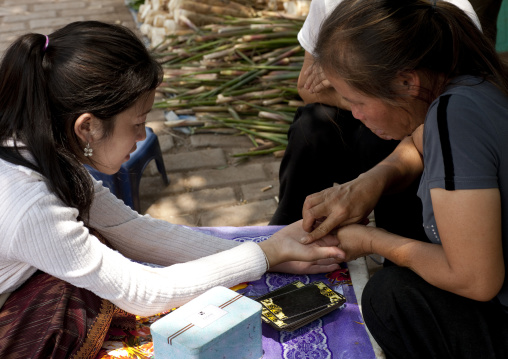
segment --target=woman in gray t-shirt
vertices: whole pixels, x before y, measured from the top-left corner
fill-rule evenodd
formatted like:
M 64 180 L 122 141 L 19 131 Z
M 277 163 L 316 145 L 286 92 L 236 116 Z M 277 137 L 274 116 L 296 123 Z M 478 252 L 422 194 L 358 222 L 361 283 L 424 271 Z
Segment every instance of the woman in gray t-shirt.
M 508 281 L 505 276 L 508 260 L 508 213 L 505 209 L 508 202 L 508 147 L 506 143 L 508 132 L 508 75 L 493 46 L 463 11 L 450 3 L 422 0 L 344 0 L 323 23 L 316 46 L 316 58 L 334 89 L 349 103 L 354 117 L 381 138 L 402 140 L 394 154 L 352 182 L 309 196 L 303 207 L 303 226 L 309 233 L 308 242 L 318 238 L 348 218 L 359 222 L 373 207 L 382 194 L 399 189 L 422 174 L 419 192 L 423 207 L 423 225 L 430 243 L 399 236 L 381 229 L 356 224 L 342 227 L 337 231 L 340 245 L 349 260 L 373 253 L 379 254 L 396 264 L 378 271 L 369 281 L 362 296 L 362 309 L 368 328 L 389 358 L 507 358 L 508 353 Z

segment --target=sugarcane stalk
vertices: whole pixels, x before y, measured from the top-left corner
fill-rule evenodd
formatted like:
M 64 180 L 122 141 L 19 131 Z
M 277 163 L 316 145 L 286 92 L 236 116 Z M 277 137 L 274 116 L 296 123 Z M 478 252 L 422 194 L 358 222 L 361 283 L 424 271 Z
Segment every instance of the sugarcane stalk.
M 256 141 L 254 136 L 250 134 L 247 135 L 247 136 L 253 144 L 254 146 L 258 146 L 257 142 Z
M 263 100 L 262 103 L 263 106 L 268 106 L 279 103 L 283 102 L 286 100 L 282 97 L 275 97 L 275 98 Z
M 258 115 L 260 116 L 258 117 L 269 119 L 281 121 L 286 121 L 288 122 L 292 120 L 293 119 L 290 119 L 286 116 L 282 114 L 278 114 L 273 112 L 260 111 Z
M 232 115 L 235 120 L 240 121 L 241 121 L 241 120 L 238 114 L 235 109 L 229 106 L 228 107 L 228 112 Z
M 258 115 L 258 117 L 261 112 L 263 116 L 259 116 L 261 117 L 269 119 L 273 119 L 280 120 L 291 123 L 293 119 L 292 115 L 284 113 L 284 112 L 271 109 L 270 108 L 257 105 L 250 103 L 251 102 L 239 101 L 246 105 L 255 108 L 259 110 Z
M 255 66 L 255 63 L 250 59 L 241 51 L 239 49 L 235 48 L 235 53 L 241 57 L 248 63 L 252 66 Z
M 245 78 L 229 87 L 228 91 L 230 91 L 239 87 L 246 83 L 250 82 L 253 78 L 260 76 L 260 75 L 265 73 L 268 70 L 255 70 L 255 71 L 251 73 L 251 75 L 245 77 Z M 280 55 L 271 61 L 269 61 L 264 65 L 271 65 L 293 53 L 301 49 L 299 45 L 291 49 Z
M 270 141 L 271 142 L 267 142 L 263 140 L 259 139 L 258 139 L 255 146 L 249 149 L 249 152 L 260 150 L 263 150 L 270 149 L 277 146 L 277 145 Z M 263 144 L 259 144 L 260 141 L 263 141 Z
M 212 96 L 216 95 L 221 92 L 226 88 L 230 91 L 242 86 L 263 74 L 268 70 L 252 70 L 236 79 L 234 79 L 222 85 L 208 93 L 200 95 L 201 98 Z M 299 45 L 291 48 L 277 57 L 272 60 L 267 61 L 264 66 L 271 65 L 293 53 L 301 49 Z M 223 95 L 227 95 L 227 91 L 226 93 Z
M 270 146 L 278 147 L 274 152 L 279 153 L 284 150 L 287 143 L 287 132 L 297 107 L 302 105 L 296 86 L 296 80 L 299 75 L 303 61 L 303 50 L 298 44 L 296 36 L 304 20 L 289 20 L 281 18 L 236 18 L 229 16 L 222 16 L 224 22 L 199 27 L 199 32 L 190 32 L 168 36 L 165 42 L 158 46 L 156 56 L 165 69 L 164 85 L 158 90 L 174 97 L 155 103 L 154 108 L 172 109 L 176 114 L 193 114 L 205 126 L 200 128 L 209 131 L 213 128 L 230 129 L 234 133 L 248 136 L 255 145 L 257 140 L 273 141 Z M 213 6 L 228 0 L 202 0 L 202 5 Z M 198 0 L 188 0 L 192 3 Z
M 274 153 L 275 152 L 283 150 L 287 147 L 284 146 L 277 146 L 269 149 L 257 150 L 246 152 L 241 153 L 231 154 L 232 157 L 239 157 L 258 156 L 265 155 Z
M 235 101 L 245 100 L 252 99 L 263 99 L 276 97 L 280 95 L 280 91 L 276 89 L 271 89 L 271 90 L 251 92 L 236 96 L 227 97 L 221 94 L 218 95 L 216 102 L 219 103 L 227 103 Z
M 204 14 L 227 15 L 238 17 L 248 17 L 252 15 L 252 13 L 239 9 L 232 7 L 226 6 L 217 6 L 206 4 L 201 3 L 189 0 L 186 0 L 180 5 L 182 9 Z
M 261 77 L 262 82 L 263 81 L 271 81 L 269 82 L 276 81 L 290 79 L 296 79 L 299 77 L 299 73 L 291 72 L 286 72 L 288 73 L 271 74 L 265 75 Z
M 280 130 L 287 131 L 289 127 L 289 124 L 285 124 L 269 122 L 255 120 L 243 119 L 236 114 L 236 118 L 232 113 L 233 119 L 224 117 L 214 116 L 213 117 L 214 120 L 219 120 L 224 122 L 236 124 L 240 124 L 243 126 L 259 126 L 264 128 L 269 131 L 273 129 L 280 133 Z
M 273 135 L 280 134 L 287 134 L 287 129 L 280 129 L 269 126 L 254 125 L 244 124 L 246 123 L 241 123 L 241 127 L 244 128 L 254 130 L 262 131 L 265 133 L 269 133 Z M 238 123 L 234 121 L 228 121 L 225 119 L 220 122 L 231 124 L 234 125 L 238 125 Z
M 292 41 L 290 42 L 294 44 L 294 39 L 297 35 L 299 31 L 284 31 L 282 32 L 269 33 L 255 34 L 250 34 L 242 36 L 242 41 L 247 42 L 249 42 L 270 39 L 278 39 L 284 36 L 290 37 Z
M 230 26 L 224 27 L 217 29 L 217 33 L 220 34 L 226 33 L 230 35 L 234 35 L 236 32 L 241 31 L 249 31 L 251 30 L 250 26 L 246 25 L 242 25 L 244 26 Z
M 238 130 L 247 134 L 249 134 L 262 138 L 267 139 L 274 142 L 287 146 L 287 140 L 284 139 L 276 136 L 263 133 L 255 131 L 253 131 L 241 126 L 237 126 L 230 124 L 224 123 L 225 126 L 237 129 Z

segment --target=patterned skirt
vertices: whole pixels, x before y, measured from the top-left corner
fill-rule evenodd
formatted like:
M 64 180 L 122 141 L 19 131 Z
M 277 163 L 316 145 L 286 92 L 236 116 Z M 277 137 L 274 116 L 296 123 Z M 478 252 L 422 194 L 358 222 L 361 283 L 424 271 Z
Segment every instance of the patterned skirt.
M 135 316 L 128 314 L 108 301 L 100 298 L 88 290 L 79 288 L 40 271 L 37 272 L 19 288 L 11 294 L 0 310 L 0 358 L 7 359 L 32 358 L 74 358 L 95 358 L 102 345 L 110 325 L 115 325 L 125 329 L 132 329 L 135 325 Z

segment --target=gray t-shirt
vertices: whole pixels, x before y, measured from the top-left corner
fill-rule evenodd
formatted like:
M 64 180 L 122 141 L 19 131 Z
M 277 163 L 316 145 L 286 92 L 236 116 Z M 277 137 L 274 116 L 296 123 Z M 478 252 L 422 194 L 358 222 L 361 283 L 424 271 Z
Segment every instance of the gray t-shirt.
M 431 104 L 425 121 L 423 147 L 424 169 L 418 193 L 423 205 L 423 225 L 429 239 L 434 243 L 442 243 L 434 216 L 430 194 L 431 188 L 441 188 L 450 190 L 499 188 L 501 194 L 502 214 L 502 236 L 506 273 L 508 272 L 508 99 L 494 84 L 467 75 L 454 80 L 440 97 Z M 504 284 L 497 297 L 508 310 L 508 276 L 506 276 Z

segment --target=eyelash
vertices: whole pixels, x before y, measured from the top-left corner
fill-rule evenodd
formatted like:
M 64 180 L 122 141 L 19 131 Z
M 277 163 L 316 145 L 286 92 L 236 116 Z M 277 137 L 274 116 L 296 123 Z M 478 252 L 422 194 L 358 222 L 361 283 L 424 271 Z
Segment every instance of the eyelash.
M 144 121 L 142 122 L 135 125 L 137 127 L 138 127 L 146 125 L 146 121 Z

